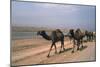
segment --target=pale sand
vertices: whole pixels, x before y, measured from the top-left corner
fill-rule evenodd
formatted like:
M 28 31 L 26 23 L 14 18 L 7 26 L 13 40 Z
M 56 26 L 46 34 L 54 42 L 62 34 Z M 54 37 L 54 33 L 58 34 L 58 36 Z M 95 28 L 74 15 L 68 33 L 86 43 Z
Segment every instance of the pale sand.
M 48 58 L 46 57 L 50 48 L 51 44 L 51 41 L 48 41 L 40 37 L 37 37 L 33 39 L 14 40 L 12 42 L 11 48 L 12 46 L 11 55 L 11 59 L 12 65 L 24 65 L 37 64 L 41 64 L 56 63 L 60 63 L 69 62 L 73 62 L 77 61 L 75 62 L 82 61 L 94 61 L 95 59 L 95 42 L 90 42 L 84 43 L 85 49 L 84 49 L 80 51 L 76 51 L 75 49 L 75 53 L 71 53 L 72 49 L 71 49 L 73 44 L 72 43 L 71 44 L 69 40 L 65 38 L 65 43 L 64 41 L 65 45 L 66 51 L 65 51 L 60 54 L 59 53 L 57 54 L 54 53 L 54 47 L 53 50 L 51 52 L 50 56 L 52 57 Z M 59 52 L 60 48 L 60 42 L 58 42 L 56 43 L 57 47 L 57 51 Z

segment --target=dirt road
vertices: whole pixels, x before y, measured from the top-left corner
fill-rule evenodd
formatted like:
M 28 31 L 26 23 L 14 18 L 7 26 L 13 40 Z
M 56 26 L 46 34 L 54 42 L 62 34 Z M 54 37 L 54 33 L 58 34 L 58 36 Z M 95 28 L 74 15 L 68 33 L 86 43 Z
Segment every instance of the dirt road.
M 22 42 L 23 41 L 19 42 L 20 41 L 16 42 L 17 46 L 18 47 L 22 45 L 22 47 L 24 44 L 24 48 L 23 49 L 17 48 L 16 50 L 16 47 L 14 48 L 11 54 L 11 59 L 12 65 L 23 65 L 38 64 L 42 64 L 57 63 L 72 62 L 87 61 L 94 61 L 95 59 L 95 42 L 88 42 L 84 43 L 84 48 L 79 50 L 80 51 L 76 51 L 75 49 L 75 53 L 71 53 L 72 49 L 72 45 L 74 44 L 69 42 L 71 41 L 65 41 L 65 46 L 66 50 L 59 54 L 60 46 L 60 42 L 56 43 L 57 47 L 57 52 L 59 53 L 55 54 L 54 50 L 55 52 L 54 47 L 50 54 L 50 57 L 48 58 L 46 57 L 50 48 L 50 46 L 51 42 L 47 41 L 46 41 L 42 39 L 43 40 L 39 40 L 38 43 L 41 45 L 33 46 L 31 45 L 34 43 L 34 44 L 38 42 L 36 41 L 33 42 L 33 39 L 31 42 L 31 40 L 27 41 L 29 40 Z M 29 47 L 26 46 L 31 46 Z M 21 45 L 19 45 L 20 43 Z M 15 45 L 15 42 L 14 43 Z

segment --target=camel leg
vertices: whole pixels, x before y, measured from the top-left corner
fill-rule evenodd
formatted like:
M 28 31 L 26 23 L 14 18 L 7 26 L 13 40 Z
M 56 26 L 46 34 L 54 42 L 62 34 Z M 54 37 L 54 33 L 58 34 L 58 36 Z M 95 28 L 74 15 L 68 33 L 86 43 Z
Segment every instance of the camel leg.
M 57 49 L 55 44 L 54 43 L 55 49 L 55 54 L 57 54 Z
M 60 44 L 62 44 L 63 50 L 64 52 L 65 50 L 64 45 L 64 41 Z
M 80 45 L 80 41 L 77 41 L 77 50 L 79 50 Z
M 81 48 L 83 48 L 83 40 L 81 40 L 81 46 L 82 44 Z
M 61 53 L 62 47 L 62 43 L 61 46 L 59 53 Z
M 89 41 L 89 36 L 87 36 L 87 41 Z
M 54 44 L 51 45 L 48 55 L 47 56 L 48 58 L 51 51 Z
M 72 53 L 74 53 L 75 45 L 75 40 L 73 40 L 73 44 L 74 42 L 73 47 Z
M 61 48 L 59 53 L 61 53 L 62 47 L 64 52 L 65 50 L 64 45 L 64 41 L 61 41 Z

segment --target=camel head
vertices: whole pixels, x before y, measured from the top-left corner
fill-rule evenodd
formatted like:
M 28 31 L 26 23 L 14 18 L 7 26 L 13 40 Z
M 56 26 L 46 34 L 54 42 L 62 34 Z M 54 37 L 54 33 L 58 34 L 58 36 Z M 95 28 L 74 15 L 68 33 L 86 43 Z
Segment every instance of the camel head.
M 74 36 L 74 29 L 70 29 L 69 32 L 69 33 L 73 38 Z
M 69 32 L 74 32 L 74 29 L 70 29 Z
M 37 34 L 38 35 L 44 35 L 45 33 L 45 31 L 43 29 L 42 31 L 38 31 Z
M 37 34 L 38 35 L 42 36 L 43 38 L 47 40 L 51 40 L 51 37 L 47 35 L 45 31 L 43 29 L 42 31 L 38 31 Z
M 70 29 L 69 32 L 71 35 L 74 33 L 74 29 Z

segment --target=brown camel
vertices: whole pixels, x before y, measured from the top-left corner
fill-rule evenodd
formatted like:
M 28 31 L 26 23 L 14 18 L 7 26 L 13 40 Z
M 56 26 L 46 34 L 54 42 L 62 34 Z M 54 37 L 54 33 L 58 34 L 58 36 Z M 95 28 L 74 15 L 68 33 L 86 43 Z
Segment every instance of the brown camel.
M 53 46 L 55 47 L 55 53 L 57 53 L 56 44 L 55 43 L 59 41 L 61 41 L 61 46 L 59 54 L 61 51 L 63 47 L 63 50 L 65 50 L 64 45 L 64 35 L 60 29 L 57 29 L 53 31 L 52 32 L 50 36 L 48 35 L 47 34 L 44 30 L 40 31 L 37 32 L 37 34 L 42 36 L 43 38 L 47 40 L 51 40 L 52 42 L 49 52 L 47 56 L 48 58 L 49 56 L 49 55 L 51 51 Z
M 75 45 L 77 45 L 77 50 L 79 50 L 80 44 L 83 48 L 83 37 L 85 37 L 85 33 L 81 32 L 80 28 L 79 30 L 78 28 L 75 32 L 74 29 L 72 29 L 68 32 L 70 33 L 72 38 L 73 38 L 73 44 L 74 42 L 72 53 L 74 52 Z
M 96 35 L 95 32 L 90 32 L 86 30 L 85 32 L 87 39 L 87 41 L 91 41 L 95 40 Z

